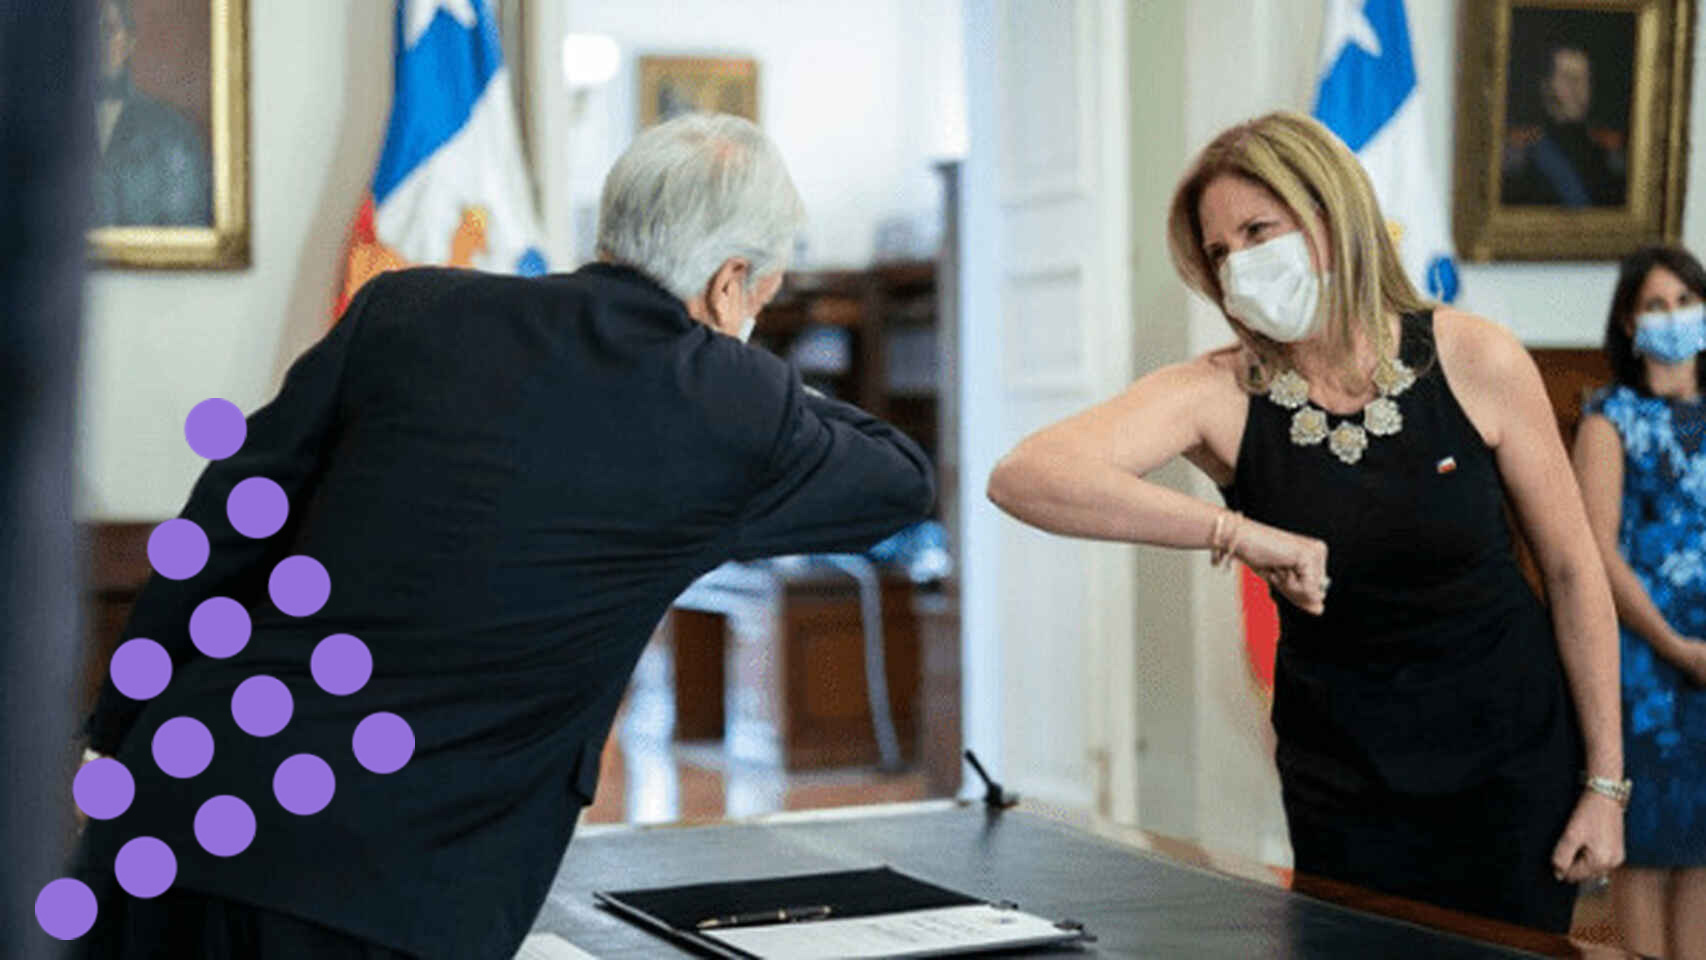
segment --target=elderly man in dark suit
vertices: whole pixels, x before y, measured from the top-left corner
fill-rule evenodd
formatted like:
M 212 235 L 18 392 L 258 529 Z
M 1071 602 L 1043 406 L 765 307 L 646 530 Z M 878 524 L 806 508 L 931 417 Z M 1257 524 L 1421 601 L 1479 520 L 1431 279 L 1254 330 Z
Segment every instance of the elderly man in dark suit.
M 598 231 L 601 261 L 571 274 L 521 279 L 440 268 L 382 274 L 361 289 L 335 329 L 296 363 L 276 399 L 250 417 L 241 451 L 207 467 L 182 514 L 208 533 L 211 557 L 194 577 L 150 581 L 126 634 L 162 643 L 176 666 L 165 692 L 143 703 L 108 685 L 88 725 L 91 746 L 135 772 L 135 803 L 122 817 L 89 824 L 79 871 L 100 894 L 101 922 L 87 938 L 87 956 L 511 958 L 543 902 L 581 808 L 593 797 L 600 753 L 634 664 L 665 608 L 695 578 L 730 559 L 863 548 L 926 514 L 934 498 L 931 468 L 913 441 L 853 407 L 813 395 L 783 361 L 742 341 L 778 287 L 803 211 L 777 149 L 749 122 L 694 114 L 644 132 L 607 176 Z M 176 877 L 164 895 L 143 900 L 117 890 L 110 871 L 118 848 L 135 836 L 158 837 L 176 854 Z M 237 599 L 253 621 L 249 646 L 229 659 L 198 655 L 186 627 L 199 604 L 214 596 Z M 288 494 L 289 520 L 277 534 L 254 540 L 233 529 L 226 502 L 238 482 L 265 476 Z M 179 716 L 204 723 L 216 746 L 207 769 L 184 779 L 161 775 L 149 746 L 164 723 Z M 372 678 L 347 696 L 321 689 L 309 665 L 320 641 L 335 633 L 356 635 L 371 652 Z M 321 561 L 332 585 L 323 608 L 296 616 L 268 600 L 269 571 L 294 554 Z M 233 689 L 261 674 L 281 680 L 294 708 L 277 734 L 253 736 L 233 721 Z M 253 840 L 236 855 L 209 854 L 194 827 L 200 805 L 226 794 L 252 808 Z M 329 765 L 336 791 L 322 810 L 304 816 L 285 809 L 281 764 L 306 753 Z M 381 711 L 403 719 L 414 743 L 401 768 L 379 775 L 362 760 L 358 724 Z

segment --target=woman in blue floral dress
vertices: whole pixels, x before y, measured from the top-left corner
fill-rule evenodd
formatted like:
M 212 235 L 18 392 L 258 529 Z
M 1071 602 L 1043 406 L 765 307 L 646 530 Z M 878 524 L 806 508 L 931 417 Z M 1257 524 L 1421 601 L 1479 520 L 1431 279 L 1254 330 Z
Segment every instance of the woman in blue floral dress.
M 1706 346 L 1706 271 L 1692 255 L 1677 248 L 1647 248 L 1625 259 L 1607 323 L 1604 348 L 1617 382 L 1589 399 L 1575 443 L 1574 460 L 1592 526 L 1601 544 L 1620 620 L 1626 773 L 1636 784 L 1626 816 L 1626 866 L 1615 875 L 1614 899 L 1626 946 L 1642 953 L 1670 958 L 1706 959 L 1706 641 L 1706 389 L 1706 365 L 1699 356 Z

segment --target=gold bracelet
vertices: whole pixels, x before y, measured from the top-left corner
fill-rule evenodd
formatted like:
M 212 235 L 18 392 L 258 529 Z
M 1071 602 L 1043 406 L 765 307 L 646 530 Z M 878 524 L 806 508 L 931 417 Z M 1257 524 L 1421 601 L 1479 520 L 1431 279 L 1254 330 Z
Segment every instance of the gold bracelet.
M 1239 539 L 1243 518 L 1240 512 L 1226 509 L 1217 519 L 1216 527 L 1211 540 L 1211 565 L 1218 567 L 1225 565 L 1231 557 Z M 1220 536 L 1223 520 L 1231 522 L 1226 531 L 1227 535 L 1224 544 Z
M 1629 802 L 1633 785 L 1632 781 L 1626 778 L 1622 780 L 1593 776 L 1583 773 L 1582 784 L 1587 790 L 1601 795 L 1613 800 L 1621 807 L 1626 808 Z
M 1230 569 L 1232 561 L 1236 559 L 1236 552 L 1241 540 L 1244 528 L 1244 517 L 1240 512 L 1234 511 L 1227 541 L 1223 549 L 1221 560 Z

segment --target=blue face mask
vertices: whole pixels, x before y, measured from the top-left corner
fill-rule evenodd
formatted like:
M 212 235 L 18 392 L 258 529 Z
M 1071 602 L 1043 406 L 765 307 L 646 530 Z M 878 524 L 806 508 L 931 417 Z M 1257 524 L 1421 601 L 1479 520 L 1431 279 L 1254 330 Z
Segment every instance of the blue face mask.
M 1697 303 L 1674 311 L 1650 311 L 1637 316 L 1633 347 L 1636 352 L 1665 364 L 1676 364 L 1684 362 L 1706 349 L 1706 304 Z

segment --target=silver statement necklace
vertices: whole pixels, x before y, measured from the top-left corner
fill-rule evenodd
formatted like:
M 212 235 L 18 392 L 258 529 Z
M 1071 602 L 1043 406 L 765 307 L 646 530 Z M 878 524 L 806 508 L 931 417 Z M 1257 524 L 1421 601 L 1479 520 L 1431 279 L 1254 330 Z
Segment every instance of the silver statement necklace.
M 1368 446 L 1370 436 L 1391 436 L 1399 433 L 1403 425 L 1403 417 L 1395 399 L 1415 383 L 1415 373 L 1397 357 L 1377 367 L 1372 379 L 1379 395 L 1362 409 L 1361 425 L 1347 419 L 1329 431 L 1327 412 L 1309 401 L 1310 383 L 1295 370 L 1287 370 L 1271 380 L 1266 392 L 1268 399 L 1281 407 L 1295 411 L 1290 422 L 1290 440 L 1299 447 L 1314 446 L 1326 440 L 1330 451 L 1345 464 L 1353 465 L 1359 462 Z

